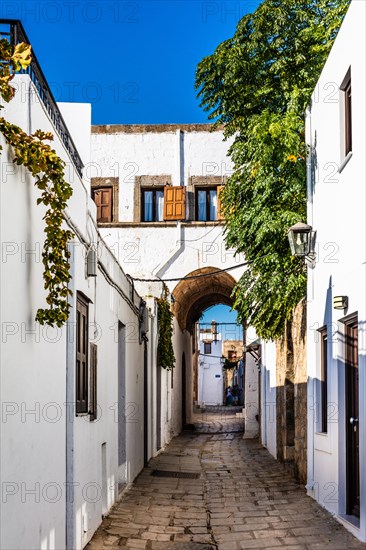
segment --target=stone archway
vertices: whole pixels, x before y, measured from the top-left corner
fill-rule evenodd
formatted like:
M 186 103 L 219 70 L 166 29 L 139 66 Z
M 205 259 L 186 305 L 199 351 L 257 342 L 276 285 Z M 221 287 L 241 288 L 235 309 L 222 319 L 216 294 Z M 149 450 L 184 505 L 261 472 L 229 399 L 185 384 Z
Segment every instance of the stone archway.
M 202 312 L 211 306 L 221 304 L 232 306 L 233 304 L 232 294 L 236 281 L 231 275 L 225 272 L 218 272 L 217 268 L 210 266 L 191 271 L 186 277 L 177 284 L 172 293 L 173 297 L 173 303 L 172 310 L 182 331 L 187 331 L 191 334 L 192 344 L 192 354 L 191 358 L 187 364 L 188 368 L 186 374 L 187 388 L 186 386 L 187 398 L 187 419 L 189 423 L 192 417 L 193 407 L 193 402 L 197 401 L 198 389 L 198 365 L 199 347 L 195 331 L 195 324 L 200 318 Z
M 231 296 L 236 280 L 229 274 L 225 272 L 220 272 L 215 268 L 210 266 L 198 269 L 193 271 L 186 276 L 187 278 L 182 280 L 177 284 L 172 293 L 174 298 L 173 312 L 177 319 L 181 329 L 192 332 L 195 322 L 199 319 L 202 312 L 210 306 L 218 304 L 223 304 L 232 306 L 233 302 Z M 197 276 L 197 278 L 189 278 Z

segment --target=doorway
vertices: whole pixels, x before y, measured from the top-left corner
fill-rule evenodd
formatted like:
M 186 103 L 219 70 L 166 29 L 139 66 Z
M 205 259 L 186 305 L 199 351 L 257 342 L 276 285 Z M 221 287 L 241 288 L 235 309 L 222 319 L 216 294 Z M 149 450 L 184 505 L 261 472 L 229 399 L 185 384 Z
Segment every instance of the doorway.
M 346 411 L 346 513 L 358 517 L 360 516 L 360 479 L 359 472 L 360 468 L 359 459 L 359 380 L 358 357 L 358 319 L 356 314 L 345 322 L 345 377 Z

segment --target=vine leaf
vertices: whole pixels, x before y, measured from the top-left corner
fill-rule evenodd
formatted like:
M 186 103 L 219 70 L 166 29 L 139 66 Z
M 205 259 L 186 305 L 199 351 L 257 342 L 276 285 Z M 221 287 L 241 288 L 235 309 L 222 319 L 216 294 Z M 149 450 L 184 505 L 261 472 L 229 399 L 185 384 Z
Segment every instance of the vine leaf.
M 8 145 L 12 146 L 14 153 L 14 163 L 27 168 L 34 178 L 34 184 L 41 192 L 41 196 L 37 200 L 37 206 L 42 204 L 47 208 L 43 218 L 45 225 L 45 239 L 42 254 L 44 287 L 47 292 L 46 301 L 49 307 L 38 309 L 35 319 L 41 324 L 60 327 L 67 322 L 71 306 L 68 301 L 68 297 L 73 294 L 68 285 L 71 279 L 70 269 L 68 243 L 74 236 L 73 232 L 63 227 L 63 212 L 73 191 L 71 185 L 65 180 L 64 171 L 65 163 L 45 141 L 50 141 L 54 139 L 52 133 L 37 130 L 30 136 L 19 127 L 8 122 L 4 117 L 0 117 L 0 131 L 3 135 Z M 14 98 L 15 89 L 9 84 L 16 71 L 27 69 L 31 61 L 31 47 L 24 43 L 18 44 L 14 47 L 5 40 L 0 40 L 0 96 L 7 102 Z

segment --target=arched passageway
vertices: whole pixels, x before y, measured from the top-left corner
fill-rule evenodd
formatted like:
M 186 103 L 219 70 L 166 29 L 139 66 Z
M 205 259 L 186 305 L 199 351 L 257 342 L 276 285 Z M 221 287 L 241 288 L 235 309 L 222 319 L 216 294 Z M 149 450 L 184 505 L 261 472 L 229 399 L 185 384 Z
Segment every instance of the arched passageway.
M 177 284 L 173 291 L 174 303 L 173 308 L 173 312 L 177 319 L 181 329 L 192 332 L 194 325 L 199 319 L 203 311 L 209 307 L 216 304 L 224 304 L 232 306 L 233 300 L 231 296 L 235 285 L 236 281 L 231 275 L 225 272 L 218 272 L 217 268 L 211 267 L 205 267 L 193 271 Z
M 232 294 L 236 281 L 233 276 L 225 272 L 218 272 L 217 268 L 209 266 L 191 272 L 177 284 L 172 293 L 173 297 L 173 312 L 182 331 L 188 331 L 191 336 L 191 348 L 192 356 L 189 361 L 187 356 L 182 357 L 182 423 L 191 422 L 193 417 L 194 404 L 200 402 L 199 384 L 203 383 L 201 378 L 203 350 L 200 351 L 200 330 L 196 324 L 200 319 L 203 312 L 212 306 L 220 304 L 232 306 L 233 302 Z M 214 355 L 219 353 L 215 373 L 211 364 L 209 377 L 217 379 L 213 382 L 217 385 L 216 393 L 220 397 L 214 402 L 221 406 L 225 403 L 224 390 L 224 379 L 221 358 L 223 350 L 220 340 L 220 351 L 216 353 L 217 344 L 215 340 L 215 351 Z

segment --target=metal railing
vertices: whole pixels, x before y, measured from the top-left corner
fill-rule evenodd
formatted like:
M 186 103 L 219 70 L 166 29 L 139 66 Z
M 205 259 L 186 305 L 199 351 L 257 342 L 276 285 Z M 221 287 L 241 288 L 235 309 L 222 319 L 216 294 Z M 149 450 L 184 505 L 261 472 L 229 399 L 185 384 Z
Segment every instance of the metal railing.
M 32 48 L 32 60 L 27 69 L 19 71 L 22 74 L 28 74 L 37 90 L 40 97 L 59 136 L 66 148 L 79 175 L 82 176 L 83 164 L 77 149 L 68 130 L 65 122 L 59 109 L 41 68 Z M 0 39 L 5 38 L 13 45 L 23 42 L 30 44 L 29 40 L 20 21 L 18 20 L 0 19 Z

